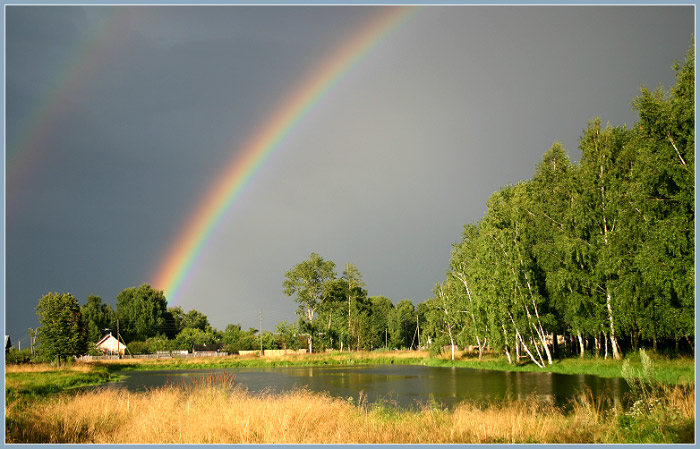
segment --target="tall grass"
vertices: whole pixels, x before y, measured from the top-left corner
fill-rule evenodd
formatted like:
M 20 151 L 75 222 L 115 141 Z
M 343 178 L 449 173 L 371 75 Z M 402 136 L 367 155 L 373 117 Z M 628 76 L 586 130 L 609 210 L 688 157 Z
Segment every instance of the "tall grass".
M 300 390 L 279 394 L 253 394 L 232 385 L 235 379 L 213 375 L 196 385 L 186 388 L 169 386 L 140 393 L 117 390 L 88 391 L 71 395 L 63 394 L 20 411 L 8 405 L 6 432 L 8 443 L 260 443 L 581 443 L 692 442 L 694 438 L 694 388 L 673 387 L 666 396 L 657 398 L 660 405 L 647 415 L 636 415 L 616 409 L 605 412 L 593 402 L 587 401 L 576 405 L 571 413 L 565 413 L 552 405 L 534 400 L 508 402 L 486 405 L 467 402 L 450 411 L 430 404 L 419 410 L 401 410 L 381 405 L 373 406 Z M 647 422 L 656 422 L 657 428 L 650 431 L 645 426 Z M 672 414 L 676 417 L 672 423 L 661 420 Z
M 76 362 L 69 365 L 56 366 L 56 365 L 47 363 L 29 364 L 5 364 L 5 373 L 35 373 L 42 372 L 40 373 L 51 372 L 89 372 L 93 371 L 96 365 L 87 363 Z

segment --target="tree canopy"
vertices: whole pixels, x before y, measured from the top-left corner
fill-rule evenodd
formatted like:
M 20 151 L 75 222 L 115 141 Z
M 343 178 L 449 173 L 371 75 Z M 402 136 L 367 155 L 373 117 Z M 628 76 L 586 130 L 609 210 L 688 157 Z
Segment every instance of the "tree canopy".
M 87 350 L 87 335 L 77 299 L 69 293 L 48 293 L 41 298 L 37 307 L 37 313 L 41 326 L 38 331 L 38 341 L 41 355 L 50 359 L 84 354 Z

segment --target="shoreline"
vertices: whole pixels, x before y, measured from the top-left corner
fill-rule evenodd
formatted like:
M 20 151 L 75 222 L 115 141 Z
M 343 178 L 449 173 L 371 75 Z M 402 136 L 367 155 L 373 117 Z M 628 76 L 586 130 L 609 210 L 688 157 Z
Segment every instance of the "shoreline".
M 110 372 L 125 371 L 196 369 L 215 369 L 253 367 L 341 365 L 388 364 L 416 365 L 442 367 L 456 367 L 489 370 L 521 372 L 546 372 L 576 375 L 592 375 L 608 378 L 622 378 L 622 361 L 612 359 L 580 358 L 566 358 L 554 360 L 553 364 L 540 368 L 533 364 L 510 365 L 501 357 L 489 355 L 480 361 L 469 353 L 461 353 L 455 361 L 440 357 L 429 357 L 427 351 L 396 351 L 394 352 L 338 352 L 268 358 L 257 356 L 239 356 L 235 355 L 215 358 L 208 357 L 181 359 L 126 359 L 102 362 L 86 362 L 106 367 Z M 652 379 L 666 385 L 695 384 L 695 365 L 694 358 L 686 357 L 669 358 L 653 354 L 652 359 L 656 367 Z M 633 368 L 641 368 L 641 361 L 636 353 L 625 358 Z

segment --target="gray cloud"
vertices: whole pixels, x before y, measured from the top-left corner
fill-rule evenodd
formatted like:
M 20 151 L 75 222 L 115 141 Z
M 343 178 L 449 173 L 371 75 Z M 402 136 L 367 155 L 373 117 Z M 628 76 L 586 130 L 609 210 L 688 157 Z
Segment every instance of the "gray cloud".
M 268 330 L 279 320 L 294 321 L 295 303 L 282 294 L 283 273 L 314 251 L 342 266 L 351 261 L 362 272 L 370 294 L 424 301 L 447 268 L 451 244 L 459 240 L 463 225 L 481 218 L 488 195 L 503 185 L 530 177 L 539 158 L 557 140 L 577 159 L 577 138 L 595 115 L 619 124 L 635 122 L 631 104 L 641 85 L 673 84 L 672 62 L 683 58 L 693 31 L 693 7 L 427 6 L 365 56 L 304 118 L 252 180 L 238 202 L 227 214 L 199 259 L 178 304 L 205 312 L 216 328 L 232 323 L 256 327 L 260 307 Z M 71 54 L 102 21 L 114 16 L 118 27 L 109 41 L 96 41 L 88 73 L 72 73 L 80 83 L 61 111 L 60 120 L 35 155 L 37 161 L 18 185 L 6 184 L 9 207 L 6 224 L 6 332 L 21 336 L 35 323 L 34 306 L 47 291 L 70 291 L 82 301 L 93 292 L 113 304 L 119 290 L 150 280 L 170 244 L 225 165 L 277 106 L 322 60 L 377 13 L 374 7 L 162 7 L 10 7 L 7 11 L 7 139 L 12 144 L 48 97 Z

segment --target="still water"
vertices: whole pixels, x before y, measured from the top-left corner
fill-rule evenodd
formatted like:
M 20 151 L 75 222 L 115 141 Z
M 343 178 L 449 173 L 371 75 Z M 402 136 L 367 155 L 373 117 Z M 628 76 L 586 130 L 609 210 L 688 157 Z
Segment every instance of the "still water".
M 591 393 L 597 398 L 603 393 L 618 402 L 629 389 L 623 378 L 603 378 L 591 375 L 570 375 L 551 373 L 525 372 L 505 372 L 467 368 L 400 365 L 356 365 L 354 366 L 233 368 L 212 370 L 175 370 L 124 372 L 119 374 L 125 376 L 122 382 L 103 385 L 102 388 L 125 388 L 131 391 L 141 391 L 166 385 L 185 385 L 196 379 L 223 372 L 234 375 L 236 384 L 252 393 L 267 391 L 277 393 L 304 388 L 314 392 L 326 392 L 335 397 L 350 398 L 356 403 L 360 398 L 369 403 L 381 402 L 402 408 L 411 408 L 434 401 L 450 408 L 464 400 L 485 401 L 497 401 L 505 398 L 524 399 L 533 396 L 568 409 L 575 398 Z

